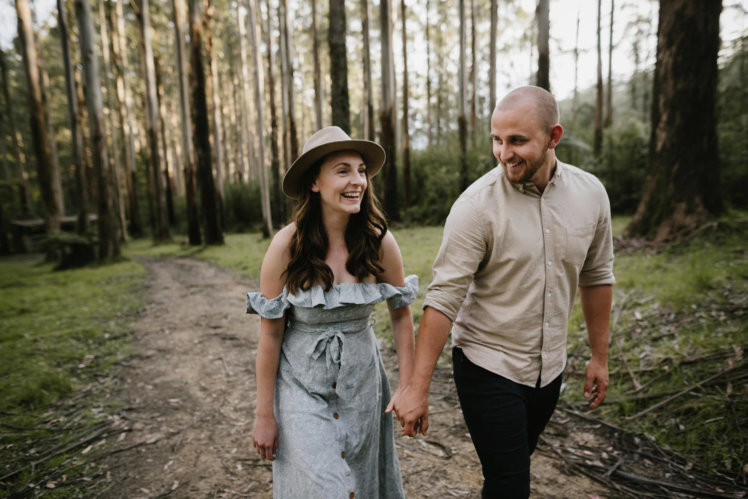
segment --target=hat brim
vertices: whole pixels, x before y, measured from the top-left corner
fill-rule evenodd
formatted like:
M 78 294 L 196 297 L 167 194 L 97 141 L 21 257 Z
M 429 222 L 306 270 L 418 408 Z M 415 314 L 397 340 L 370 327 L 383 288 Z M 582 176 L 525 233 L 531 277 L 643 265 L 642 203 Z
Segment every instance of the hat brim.
M 282 187 L 285 194 L 290 198 L 297 199 L 301 192 L 301 181 L 305 172 L 321 159 L 332 153 L 343 151 L 353 151 L 361 154 L 367 169 L 367 173 L 370 178 L 377 174 L 384 164 L 386 155 L 384 149 L 379 145 L 371 141 L 351 139 L 329 142 L 316 147 L 304 153 L 293 163 L 284 176 Z

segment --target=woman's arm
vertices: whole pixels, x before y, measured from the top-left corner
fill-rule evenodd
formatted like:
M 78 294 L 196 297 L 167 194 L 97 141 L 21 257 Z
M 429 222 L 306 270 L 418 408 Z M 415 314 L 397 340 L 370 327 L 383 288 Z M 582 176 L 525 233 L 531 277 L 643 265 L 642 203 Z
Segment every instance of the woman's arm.
M 407 386 L 413 371 L 414 357 L 414 327 L 410 305 L 394 309 L 388 301 L 389 313 L 392 327 L 394 344 L 397 352 L 400 377 L 399 387 Z M 385 282 L 401 288 L 405 284 L 402 257 L 396 241 L 392 233 L 388 231 L 382 242 L 382 253 L 381 264 L 384 270 L 378 278 L 379 282 Z
M 256 381 L 257 389 L 255 419 L 253 431 L 253 444 L 262 458 L 273 460 L 278 447 L 278 430 L 274 412 L 274 392 L 283 334 L 285 327 L 285 318 L 271 319 L 262 318 L 256 358 Z M 260 290 L 265 297 L 271 299 L 276 297 L 282 293 L 284 284 L 282 276 L 289 259 L 288 245 L 294 229 L 292 225 L 280 230 L 271 243 L 264 258 L 260 275 Z

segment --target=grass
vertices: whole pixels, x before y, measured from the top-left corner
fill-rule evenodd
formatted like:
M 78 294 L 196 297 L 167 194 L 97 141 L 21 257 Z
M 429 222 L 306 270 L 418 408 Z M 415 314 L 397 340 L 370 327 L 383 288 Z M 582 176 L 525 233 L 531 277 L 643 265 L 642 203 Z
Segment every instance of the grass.
M 76 270 L 52 272 L 53 264 L 42 263 L 41 259 L 0 259 L 0 440 L 0 476 L 4 476 L 21 464 L 37 459 L 52 447 L 68 444 L 76 437 L 99 422 L 103 416 L 91 410 L 100 400 L 105 376 L 111 373 L 116 362 L 127 355 L 129 324 L 135 310 L 142 305 L 141 293 L 145 272 L 140 265 L 128 261 Z M 0 497 L 33 489 L 37 480 L 49 483 L 45 478 L 54 467 L 54 460 L 35 466 L 34 471 L 12 477 L 0 485 Z M 66 479 L 73 481 L 84 472 L 82 466 L 73 465 L 66 473 Z M 82 392 L 86 402 L 62 408 L 66 401 L 77 398 Z M 62 454 L 56 460 L 65 460 L 68 456 Z

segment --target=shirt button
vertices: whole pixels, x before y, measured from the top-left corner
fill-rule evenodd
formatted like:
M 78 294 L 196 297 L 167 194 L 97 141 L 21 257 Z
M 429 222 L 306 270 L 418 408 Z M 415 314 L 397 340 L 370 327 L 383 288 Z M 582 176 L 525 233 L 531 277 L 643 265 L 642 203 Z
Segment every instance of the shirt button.
M 546 322 L 545 325 L 546 327 L 550 327 L 550 326 L 549 322 Z
M 551 296 L 551 292 L 548 292 L 547 295 L 549 298 Z
M 333 412 L 333 417 L 336 419 L 340 418 L 339 417 L 339 415 L 336 411 L 334 414 Z
M 547 265 L 550 266 L 552 265 L 552 262 L 551 261 L 547 261 Z
M 550 229 L 545 229 L 545 233 L 547 234 L 550 233 Z

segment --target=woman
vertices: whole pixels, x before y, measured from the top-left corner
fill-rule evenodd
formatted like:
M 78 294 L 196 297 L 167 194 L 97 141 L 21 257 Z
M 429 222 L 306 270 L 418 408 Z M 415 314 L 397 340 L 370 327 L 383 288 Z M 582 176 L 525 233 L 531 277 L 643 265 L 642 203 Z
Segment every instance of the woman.
M 253 440 L 260 457 L 273 461 L 273 490 L 275 498 L 391 498 L 404 497 L 394 438 L 392 416 L 384 412 L 390 397 L 388 382 L 369 317 L 376 303 L 387 300 L 400 372 L 400 386 L 406 386 L 412 372 L 414 358 L 413 323 L 410 305 L 418 291 L 417 276 L 404 277 L 401 254 L 380 210 L 369 179 L 380 170 L 386 157 L 383 148 L 372 142 L 352 139 L 338 127 L 327 127 L 314 134 L 304 145 L 303 152 L 287 172 L 282 185 L 286 195 L 297 200 L 294 222 L 280 230 L 271 242 L 262 264 L 259 293 L 247 293 L 247 312 L 262 315 L 256 363 L 257 397 Z

